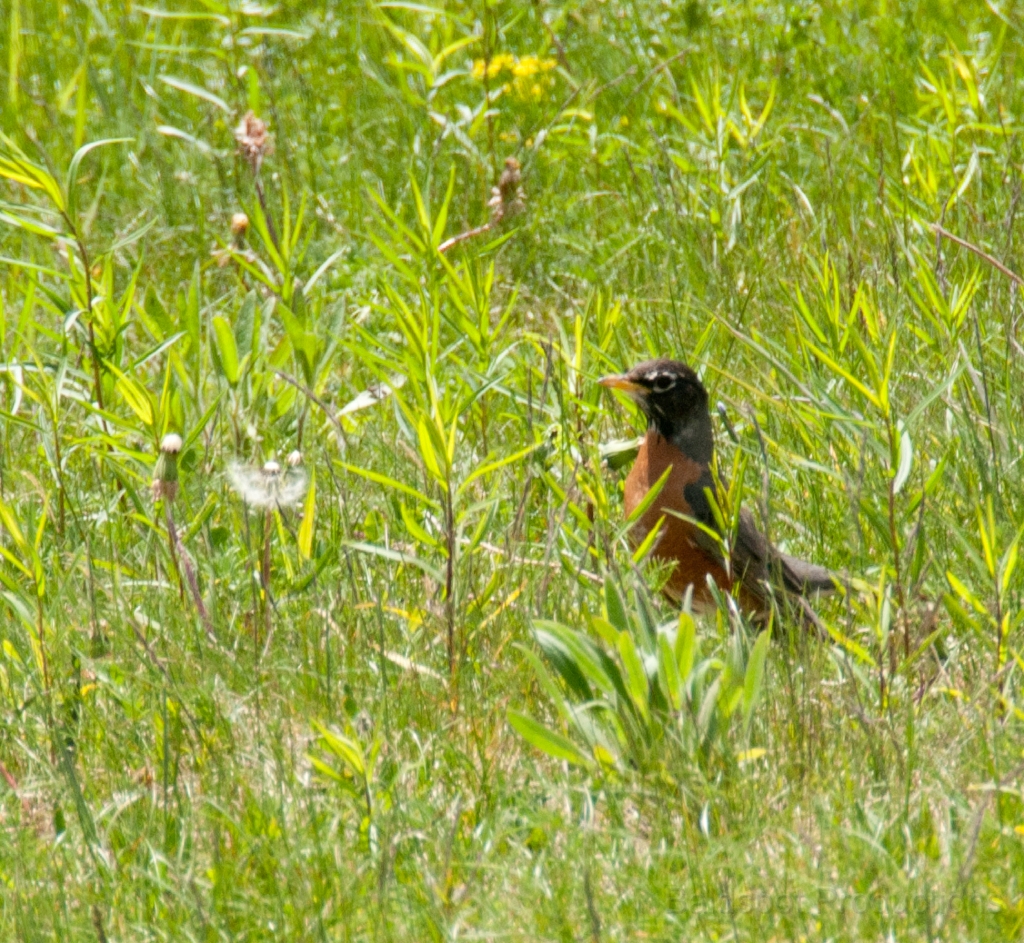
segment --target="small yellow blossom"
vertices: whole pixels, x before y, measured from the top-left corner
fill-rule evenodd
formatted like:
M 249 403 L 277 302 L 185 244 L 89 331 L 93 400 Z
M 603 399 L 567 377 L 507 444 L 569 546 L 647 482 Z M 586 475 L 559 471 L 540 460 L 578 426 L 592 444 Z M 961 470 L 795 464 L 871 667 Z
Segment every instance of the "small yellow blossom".
M 489 79 L 496 77 L 505 69 L 512 70 L 516 64 L 516 60 L 512 55 L 503 53 L 495 56 L 488 60 L 479 59 L 474 61 L 472 75 L 475 80 L 482 81 L 485 76 Z
M 550 58 L 542 58 L 531 55 L 518 58 L 506 53 L 501 53 L 488 60 L 479 59 L 474 61 L 471 75 L 476 81 L 491 80 L 505 71 L 511 73 L 512 81 L 502 85 L 502 91 L 514 94 L 517 98 L 524 99 L 528 98 L 539 99 L 543 97 L 546 88 L 553 84 L 553 78 L 545 74 L 557 69 L 557 60 Z
M 512 65 L 511 70 L 516 78 L 525 79 L 533 76 L 539 73 L 553 70 L 558 65 L 555 59 L 541 59 L 533 55 L 523 57 L 517 61 Z

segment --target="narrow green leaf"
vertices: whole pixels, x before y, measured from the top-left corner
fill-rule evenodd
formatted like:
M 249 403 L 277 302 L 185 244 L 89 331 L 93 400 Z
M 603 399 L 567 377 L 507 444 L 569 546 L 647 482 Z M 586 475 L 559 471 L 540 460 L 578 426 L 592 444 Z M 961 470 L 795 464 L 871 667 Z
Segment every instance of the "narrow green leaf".
M 360 541 L 345 541 L 343 545 L 357 551 L 369 554 L 398 563 L 414 566 L 429 576 L 437 583 L 443 584 L 444 578 L 440 571 L 431 564 L 414 555 L 389 548 Z
M 319 281 L 329 270 L 334 263 L 348 250 L 344 247 L 337 250 L 328 257 L 317 269 L 305 284 L 302 289 L 303 293 L 306 297 L 310 296 L 313 288 Z
M 654 484 L 650 488 L 641 501 L 630 514 L 627 519 L 626 524 L 631 525 L 641 518 L 657 499 L 668 480 L 673 470 L 673 466 L 669 466 Z
M 947 571 L 946 576 L 950 585 L 959 596 L 980 614 L 988 616 L 989 614 L 988 610 L 978 597 L 960 580 L 951 572 L 951 571 Z
M 230 114 L 231 110 L 227 103 L 221 98 L 208 90 L 191 82 L 168 75 L 158 75 L 158 79 L 167 86 L 198 98 L 211 104 L 227 114 Z
M 335 460 L 335 464 L 343 469 L 366 479 L 412 496 L 425 505 L 436 509 L 440 505 L 416 489 L 384 474 L 355 466 L 340 460 Z
M 315 517 L 316 480 L 314 471 L 310 476 L 309 484 L 304 503 L 302 520 L 298 532 L 298 548 L 301 557 L 306 560 L 311 559 Z
M 72 158 L 67 174 L 65 187 L 67 195 L 68 204 L 67 209 L 72 219 L 76 219 L 78 183 L 78 170 L 83 159 L 93 150 L 113 144 L 132 142 L 132 138 L 110 138 L 87 143 L 78 149 Z

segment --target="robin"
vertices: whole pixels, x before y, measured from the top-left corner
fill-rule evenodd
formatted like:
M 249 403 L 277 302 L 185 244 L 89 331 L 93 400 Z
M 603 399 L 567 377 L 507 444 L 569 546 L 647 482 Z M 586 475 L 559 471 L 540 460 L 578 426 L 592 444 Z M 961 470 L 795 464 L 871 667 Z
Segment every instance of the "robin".
M 706 390 L 695 372 L 680 362 L 662 358 L 641 363 L 625 374 L 603 377 L 600 385 L 622 391 L 637 403 L 649 421 L 647 431 L 625 485 L 625 510 L 628 517 L 668 469 L 668 477 L 659 494 L 629 532 L 634 546 L 641 544 L 660 520 L 664 520 L 652 551 L 654 558 L 674 565 L 664 592 L 676 602 L 692 587 L 694 609 L 705 612 L 715 606 L 707 581 L 709 574 L 721 590 L 730 593 L 738 582 L 738 601 L 746 611 L 764 618 L 770 609 L 770 587 L 796 597 L 836 589 L 836 578 L 826 569 L 781 552 L 760 533 L 749 511 L 741 510 L 737 530 L 729 546 L 730 556 L 727 566 L 721 544 L 710 532 L 720 533 L 709 496 L 719 494 L 713 471 L 714 443 Z M 805 614 L 809 607 L 799 599 Z

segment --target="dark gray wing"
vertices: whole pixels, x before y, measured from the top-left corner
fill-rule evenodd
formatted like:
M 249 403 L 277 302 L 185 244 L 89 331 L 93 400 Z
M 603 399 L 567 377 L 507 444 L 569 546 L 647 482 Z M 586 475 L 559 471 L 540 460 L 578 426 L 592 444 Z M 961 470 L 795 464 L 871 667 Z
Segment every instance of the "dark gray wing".
M 764 592 L 761 588 L 764 582 L 781 587 L 790 592 L 803 595 L 815 592 L 830 592 L 836 589 L 837 583 L 832 573 L 824 567 L 816 565 L 784 553 L 771 546 L 758 528 L 750 511 L 742 507 L 732 549 L 731 570 L 735 578 L 741 579 L 748 590 L 763 598 Z M 707 490 L 713 487 L 713 480 L 709 470 L 699 480 L 686 486 L 684 493 L 694 519 L 717 533 L 718 529 L 707 495 Z M 721 548 L 709 534 L 698 531 L 696 537 L 698 544 L 714 558 L 722 560 Z

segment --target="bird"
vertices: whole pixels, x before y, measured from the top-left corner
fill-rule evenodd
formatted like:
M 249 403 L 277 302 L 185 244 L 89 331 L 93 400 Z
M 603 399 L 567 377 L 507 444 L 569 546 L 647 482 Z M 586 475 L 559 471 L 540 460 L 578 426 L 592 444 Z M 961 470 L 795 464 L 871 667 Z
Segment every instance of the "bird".
M 724 482 L 714 469 L 715 446 L 707 392 L 695 370 L 674 359 L 660 358 L 642 362 L 625 373 L 605 376 L 598 381 L 601 386 L 623 392 L 639 406 L 648 421 L 647 430 L 625 484 L 624 507 L 628 519 L 666 471 L 668 476 L 660 492 L 631 528 L 629 538 L 634 547 L 640 546 L 662 520 L 650 554 L 656 559 L 673 565 L 663 592 L 674 602 L 681 602 L 691 586 L 693 611 L 712 612 L 716 601 L 708 585 L 708 575 L 724 593 L 734 593 L 746 613 L 762 621 L 770 614 L 772 596 L 784 596 L 794 602 L 804 617 L 820 625 L 804 598 L 811 593 L 836 591 L 840 581 L 826 568 L 791 556 L 775 548 L 759 530 L 749 510 L 741 507 L 736 530 L 728 544 L 729 557 L 726 561 L 722 542 L 712 535 L 722 536 L 709 496 L 723 494 Z

